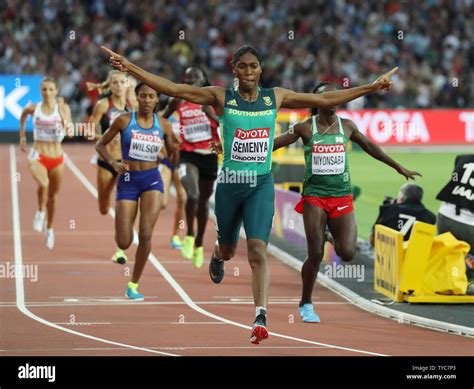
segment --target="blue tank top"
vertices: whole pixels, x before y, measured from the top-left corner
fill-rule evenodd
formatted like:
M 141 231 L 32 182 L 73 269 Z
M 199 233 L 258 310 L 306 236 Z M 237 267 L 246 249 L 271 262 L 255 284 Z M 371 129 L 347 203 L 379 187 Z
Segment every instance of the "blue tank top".
M 159 153 L 164 143 L 163 141 L 164 133 L 159 123 L 158 117 L 154 113 L 154 122 L 152 127 L 148 129 L 144 129 L 138 124 L 137 119 L 136 112 L 132 112 L 129 124 L 123 131 L 121 137 L 121 141 L 122 159 L 127 160 L 157 162 Z

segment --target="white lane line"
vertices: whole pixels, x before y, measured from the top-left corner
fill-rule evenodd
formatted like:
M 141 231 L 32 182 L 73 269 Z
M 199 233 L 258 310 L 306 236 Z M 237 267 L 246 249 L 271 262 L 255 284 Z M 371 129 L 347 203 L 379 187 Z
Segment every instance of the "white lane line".
M 104 301 L 102 302 L 83 302 L 79 301 L 51 302 L 30 302 L 25 305 L 28 307 L 46 307 L 50 308 L 67 306 L 70 307 L 95 306 L 125 306 L 158 305 L 188 305 L 183 301 L 172 302 L 160 301 L 142 301 L 138 302 L 132 301 Z M 222 305 L 254 305 L 254 301 L 224 301 L 220 302 L 214 301 L 194 301 L 198 305 L 213 305 L 217 306 Z M 294 308 L 294 302 L 270 302 L 269 305 L 288 305 L 292 307 L 292 310 L 296 312 Z M 0 304 L 0 308 L 16 308 L 16 303 L 5 303 Z M 348 302 L 329 302 L 327 303 L 321 303 L 327 305 L 352 305 Z
M 214 322 L 171 322 L 171 324 L 176 325 L 223 325 L 227 323 L 212 321 Z
M 44 318 L 40 317 L 29 311 L 25 304 L 24 288 L 22 271 L 23 267 L 21 238 L 20 215 L 19 207 L 18 186 L 16 176 L 17 172 L 16 161 L 15 146 L 10 145 L 10 164 L 11 184 L 12 206 L 12 211 L 14 238 L 14 245 L 15 263 L 17 271 L 15 273 L 16 299 L 16 305 L 21 312 L 28 317 L 40 323 L 65 332 L 100 342 L 156 354 L 171 356 L 177 356 L 176 354 L 172 354 L 126 344 L 112 341 L 86 334 L 81 333 L 58 325 L 48 321 Z
M 77 322 L 73 323 L 67 322 L 57 322 L 53 324 L 61 325 L 78 326 L 83 326 L 102 325 L 110 325 L 113 323 L 109 322 Z
M 150 253 L 149 260 L 153 265 L 178 294 L 185 303 L 192 309 L 204 315 L 216 320 L 241 328 L 249 330 L 253 327 L 233 321 L 227 319 L 209 312 L 197 305 L 152 253 Z M 373 352 L 346 347 L 328 344 L 290 336 L 274 332 L 270 332 L 271 335 L 277 337 L 293 341 L 317 345 L 363 354 L 379 356 L 386 356 L 385 354 L 375 353 Z M 70 158 L 67 158 L 65 162 L 69 168 L 83 184 L 93 196 L 97 199 L 97 191 L 92 184 L 77 167 Z M 115 220 L 115 211 L 110 208 L 109 213 Z M 134 244 L 138 244 L 138 239 L 134 240 Z
M 189 350 L 223 350 L 236 349 L 234 350 L 245 349 L 257 350 L 266 349 L 291 349 L 289 350 L 298 349 L 304 350 L 321 349 L 330 349 L 326 347 L 316 346 L 260 346 L 258 347 L 252 346 L 183 346 L 157 347 L 147 346 L 147 348 L 155 350 L 182 350 L 180 351 Z M 0 350 L 0 352 L 6 352 L 10 353 L 15 352 L 29 352 L 33 351 L 38 352 L 47 352 L 70 351 L 129 351 L 129 348 L 115 347 L 94 348 L 82 347 L 76 348 L 64 348 L 42 349 L 20 349 Z

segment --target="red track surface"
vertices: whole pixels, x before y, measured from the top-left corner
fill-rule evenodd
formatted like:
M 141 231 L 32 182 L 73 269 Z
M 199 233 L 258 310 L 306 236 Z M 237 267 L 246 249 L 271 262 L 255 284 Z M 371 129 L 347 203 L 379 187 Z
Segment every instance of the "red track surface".
M 174 201 L 161 214 L 155 229 L 152 252 L 175 281 L 175 287 L 180 287 L 189 297 L 189 306 L 152 263 L 148 262 L 140 283 L 140 291 L 145 294 L 145 302 L 129 302 L 123 296 L 129 276 L 124 273 L 132 270 L 136 245 L 127 250 L 131 261 L 125 266 L 113 264 L 109 259 L 115 247 L 112 217 L 99 215 L 96 199 L 69 168 L 65 169 L 63 186 L 59 196 L 55 226 L 56 246 L 52 252 L 45 247 L 43 235 L 32 231 L 32 221 L 36 207 L 36 186 L 28 170 L 26 154 L 16 148 L 17 170 L 20 174 L 18 189 L 21 236 L 21 259 L 25 265 L 38 265 L 38 281 L 24 278 L 24 299 L 26 307 L 33 315 L 27 316 L 17 308 L 15 278 L 2 279 L 0 293 L 0 355 L 155 355 L 165 353 L 176 355 L 261 355 L 361 356 L 373 353 L 388 355 L 473 355 L 472 340 L 403 324 L 365 312 L 318 285 L 315 301 L 322 323 L 314 325 L 300 323 L 297 310 L 300 290 L 299 273 L 270 256 L 271 282 L 268 324 L 271 332 L 269 339 L 257 346 L 250 344 L 250 329 L 237 326 L 250 326 L 255 315 L 250 286 L 250 272 L 245 253 L 245 242 L 241 241 L 235 258 L 226 264 L 226 276 L 222 284 L 216 285 L 209 280 L 206 260 L 202 268 L 197 270 L 168 245 L 174 210 Z M 1 250 L 0 265 L 15 264 L 9 146 L 3 144 L 0 148 L 1 207 L 0 218 Z M 89 163 L 93 150 L 92 146 L 66 145 L 65 150 L 72 161 L 95 187 L 96 167 Z M 215 239 L 214 225 L 210 220 L 205 241 L 206 258 Z M 204 311 L 195 311 L 193 303 Z

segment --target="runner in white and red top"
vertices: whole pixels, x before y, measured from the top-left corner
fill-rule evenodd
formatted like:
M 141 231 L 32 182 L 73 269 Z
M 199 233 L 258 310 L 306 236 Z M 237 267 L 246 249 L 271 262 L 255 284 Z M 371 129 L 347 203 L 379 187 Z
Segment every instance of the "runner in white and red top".
M 178 112 L 181 129 L 180 134 L 181 141 L 180 145 L 179 174 L 187 195 L 185 210 L 186 211 L 187 233 L 181 251 L 184 258 L 192 259 L 195 267 L 200 268 L 203 262 L 203 239 L 208 217 L 208 202 L 213 190 L 214 182 L 217 177 L 218 163 L 217 155 L 209 151 L 209 141 L 219 142 L 218 124 L 219 119 L 211 106 L 203 106 L 172 97 L 163 114 L 163 118 L 169 118 L 174 112 Z M 183 81 L 187 84 L 201 87 L 210 85 L 205 71 L 196 65 L 186 69 Z M 194 222 L 197 216 L 197 233 L 195 237 Z
M 62 98 L 57 98 L 58 90 L 56 83 L 52 78 L 47 77 L 43 79 L 40 86 L 42 101 L 37 104 L 30 104 L 23 109 L 20 121 L 20 141 L 21 151 L 27 151 L 25 127 L 28 114 L 33 117 L 33 130 L 34 144 L 30 151 L 28 158 L 30 171 L 38 185 L 37 197 L 38 201 L 38 210 L 33 221 L 33 229 L 39 232 L 43 231 L 46 217 L 47 215 L 46 232 L 46 244 L 49 249 L 54 248 L 55 240 L 53 226 L 57 195 L 61 185 L 64 167 L 64 156 L 61 143 L 65 135 L 65 128 L 71 121 L 71 115 L 69 107 Z

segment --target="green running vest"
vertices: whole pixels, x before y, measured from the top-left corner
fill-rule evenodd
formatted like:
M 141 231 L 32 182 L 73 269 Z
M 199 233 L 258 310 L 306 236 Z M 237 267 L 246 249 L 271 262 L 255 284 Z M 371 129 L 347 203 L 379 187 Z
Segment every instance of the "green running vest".
M 352 194 L 352 190 L 348 162 L 348 151 L 349 139 L 345 136 L 340 117 L 337 117 L 339 128 L 339 134 L 326 134 L 322 135 L 318 133 L 316 121 L 317 116 L 312 116 L 312 136 L 308 142 L 304 145 L 305 165 L 305 175 L 303 185 L 303 195 L 308 195 L 320 197 L 340 197 Z
M 272 88 L 259 88 L 259 94 L 255 102 L 245 101 L 234 87 L 226 90 L 225 98 L 224 113 L 219 119 L 223 152 L 223 170 L 242 172 L 251 172 L 257 175 L 263 175 L 271 172 L 271 161 L 275 130 L 275 125 L 277 114 L 275 95 Z

